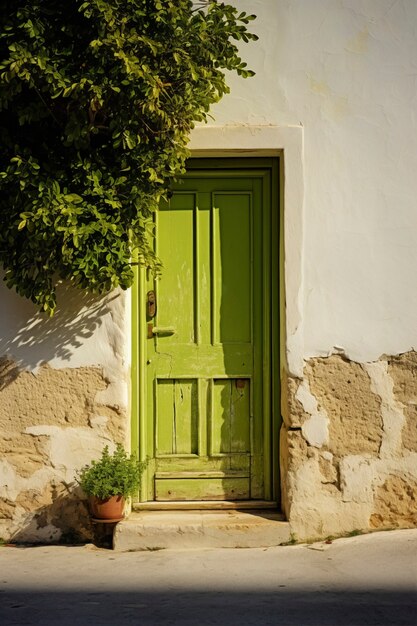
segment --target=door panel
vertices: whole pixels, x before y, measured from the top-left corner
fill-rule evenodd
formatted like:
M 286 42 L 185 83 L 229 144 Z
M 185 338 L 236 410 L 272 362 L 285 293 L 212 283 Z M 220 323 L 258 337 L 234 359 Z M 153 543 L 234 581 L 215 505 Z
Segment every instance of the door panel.
M 199 419 L 198 402 L 198 385 L 196 380 L 181 379 L 177 380 L 173 379 L 158 379 L 156 383 L 157 392 L 156 397 L 155 415 L 157 432 L 156 449 L 160 455 L 194 454 L 198 454 L 198 423 Z
M 250 489 L 248 476 L 242 478 L 236 477 L 231 477 L 230 474 L 223 477 L 212 476 L 205 478 L 178 478 L 172 479 L 158 478 L 155 482 L 156 495 L 155 499 L 159 501 L 177 500 L 176 501 L 195 499 L 196 500 L 246 500 Z M 193 495 L 192 499 L 189 494 Z
M 250 430 L 250 389 L 249 382 L 245 379 L 231 379 L 214 379 L 212 388 L 213 390 L 211 420 L 211 454 L 247 454 L 251 453 Z
M 163 264 L 162 276 L 157 280 L 148 280 L 146 290 L 156 293 L 156 317 L 147 320 L 147 420 L 148 450 L 153 450 L 155 473 L 149 484 L 147 498 L 159 500 L 208 500 L 264 498 L 264 432 L 265 428 L 263 375 L 269 356 L 265 352 L 265 307 L 269 309 L 269 295 L 264 286 L 264 267 L 269 258 L 268 224 L 270 219 L 270 206 L 265 200 L 265 185 L 269 185 L 266 173 L 243 176 L 237 171 L 221 171 L 206 175 L 195 173 L 178 184 L 169 203 L 162 205 L 156 219 L 156 252 Z
M 215 193 L 213 199 L 212 217 L 213 221 L 213 272 L 213 343 L 251 343 L 252 311 L 251 303 L 252 299 L 252 222 L 251 195 L 234 193 L 225 194 Z
M 195 194 L 185 194 L 177 193 L 172 199 L 170 208 L 162 208 L 158 214 L 157 235 L 157 254 L 164 262 L 163 275 L 161 281 L 156 283 L 156 289 L 158 305 L 158 327 L 175 327 L 175 337 L 172 341 L 176 344 L 191 344 L 196 342 L 195 313 L 196 295 L 195 291 L 196 283 L 195 233 L 196 227 L 196 201 Z M 165 345 L 167 341 L 165 337 L 161 342 Z

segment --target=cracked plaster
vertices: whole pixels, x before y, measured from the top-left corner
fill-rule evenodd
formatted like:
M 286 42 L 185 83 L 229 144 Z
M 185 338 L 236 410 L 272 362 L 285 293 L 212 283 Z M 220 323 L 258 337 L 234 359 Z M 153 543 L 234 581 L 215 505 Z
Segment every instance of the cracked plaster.
M 341 356 L 311 359 L 306 364 L 306 378 L 288 384 L 284 400 L 288 407 L 296 407 L 295 423 L 302 423 L 296 428 L 287 426 L 292 423 L 290 417 L 285 420 L 282 432 L 281 451 L 284 509 L 290 521 L 292 531 L 299 540 L 360 530 L 371 530 L 375 528 L 414 526 L 416 520 L 413 508 L 417 499 L 417 451 L 409 450 L 404 444 L 403 437 L 406 409 L 414 406 L 415 353 L 411 352 L 393 359 L 398 365 L 394 375 L 391 358 L 365 364 L 354 363 Z M 320 411 L 324 406 L 328 430 L 328 440 L 318 447 L 316 441 L 310 437 L 305 425 Z M 288 400 L 288 391 L 295 396 Z
M 112 450 L 118 441 L 126 443 L 127 427 L 127 415 L 121 408 L 102 404 L 101 392 L 111 385 L 99 367 L 88 367 L 55 369 L 45 365 L 32 372 L 19 370 L 16 364 L 7 359 L 0 359 L 0 426 L 2 433 L 0 444 L 0 536 L 17 541 L 55 541 L 66 536 L 87 538 L 92 532 L 85 505 L 75 481 L 76 471 L 99 455 L 106 444 Z

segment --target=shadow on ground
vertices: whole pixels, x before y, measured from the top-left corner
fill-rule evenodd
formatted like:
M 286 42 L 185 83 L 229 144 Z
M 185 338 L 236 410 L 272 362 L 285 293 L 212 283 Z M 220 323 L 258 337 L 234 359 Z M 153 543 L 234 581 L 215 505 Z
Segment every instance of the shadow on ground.
M 414 590 L 357 590 L 286 591 L 283 584 L 274 591 L 261 592 L 241 591 L 193 591 L 168 589 L 151 591 L 111 591 L 83 590 L 67 592 L 56 592 L 44 589 L 3 592 L 0 596 L 0 624 L 38 625 L 47 626 L 59 624 L 63 626 L 89 624 L 125 626 L 130 625 L 152 626 L 175 625 L 235 625 L 331 626 L 414 626 L 417 621 L 417 608 Z

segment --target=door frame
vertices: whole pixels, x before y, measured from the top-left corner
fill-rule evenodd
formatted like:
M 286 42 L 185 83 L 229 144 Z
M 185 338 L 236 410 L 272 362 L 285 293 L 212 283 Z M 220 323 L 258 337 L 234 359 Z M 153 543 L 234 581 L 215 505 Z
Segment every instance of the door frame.
M 280 325 L 282 325 L 280 306 L 280 279 L 282 275 L 282 214 L 280 198 L 280 182 L 282 182 L 282 158 L 278 156 L 230 156 L 219 154 L 207 157 L 195 156 L 190 159 L 187 165 L 187 169 L 205 171 L 237 169 L 262 172 L 266 170 L 270 177 L 270 189 L 263 189 L 264 200 L 270 203 L 270 251 L 270 260 L 263 277 L 263 295 L 270 288 L 269 310 L 264 306 L 264 320 L 263 337 L 264 369 L 268 363 L 268 370 L 263 373 L 268 382 L 264 387 L 264 423 L 267 435 L 264 439 L 264 476 L 265 492 L 270 494 L 267 499 L 280 504 L 279 436 L 281 424 L 280 397 L 280 341 Z M 146 346 L 145 269 L 134 264 L 135 279 L 132 288 L 132 321 L 131 412 L 131 450 L 138 455 L 140 460 L 144 460 L 149 456 L 146 447 L 147 418 L 146 377 Z M 149 475 L 153 475 L 153 459 L 149 460 L 149 470 L 144 473 L 137 501 L 142 502 L 141 494 L 148 492 Z M 263 228 L 265 237 L 267 226 L 264 222 Z M 270 358 L 264 358 L 268 351 Z M 265 270 L 265 259 L 263 265 Z

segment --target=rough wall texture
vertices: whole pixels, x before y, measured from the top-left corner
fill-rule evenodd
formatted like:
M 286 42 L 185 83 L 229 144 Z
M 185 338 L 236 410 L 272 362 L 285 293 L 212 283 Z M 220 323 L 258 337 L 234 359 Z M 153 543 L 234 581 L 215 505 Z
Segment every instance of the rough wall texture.
M 92 531 L 86 506 L 74 479 L 77 469 L 99 456 L 104 445 L 114 446 L 115 442 L 125 442 L 127 422 L 125 411 L 118 406 L 101 403 L 109 384 L 100 368 L 89 367 L 54 369 L 45 365 L 35 373 L 20 370 L 12 361 L 2 358 L 0 365 L 0 538 L 17 541 L 69 541 L 90 539 Z
M 331 418 L 329 422 L 329 451 L 338 456 L 349 454 L 368 454 L 374 456 L 378 454 L 382 438 L 382 418 L 380 406 L 381 402 L 378 396 L 370 392 L 370 379 L 368 374 L 361 365 L 347 361 L 337 356 L 324 359 L 316 359 L 307 365 L 307 376 L 312 394 L 317 398 L 319 405 Z
M 417 526 L 417 353 L 410 352 L 366 364 L 358 364 L 340 356 L 310 359 L 306 364 L 303 378 L 286 378 L 283 385 L 283 426 L 281 436 L 282 495 L 284 508 L 295 536 L 300 540 L 363 530 Z M 99 455 L 104 445 L 114 446 L 117 441 L 125 442 L 128 425 L 126 411 L 110 402 L 109 382 L 98 367 L 54 369 L 44 364 L 36 373 L 21 370 L 10 360 L 0 358 L 0 538 L 17 541 L 40 541 L 89 540 L 92 532 L 87 509 L 74 480 L 77 469 Z
M 311 359 L 306 364 L 303 379 L 289 378 L 284 382 L 281 456 L 283 505 L 295 537 L 303 539 L 346 533 L 352 531 L 416 526 L 417 519 L 417 352 L 410 352 L 391 358 L 386 357 L 376 362 L 364 364 L 352 362 L 341 356 Z
M 404 425 L 402 431 L 402 441 L 404 448 L 413 451 L 417 450 L 417 352 L 409 352 L 389 359 L 388 364 L 389 373 L 392 378 L 394 385 L 394 393 L 396 398 L 404 407 Z

